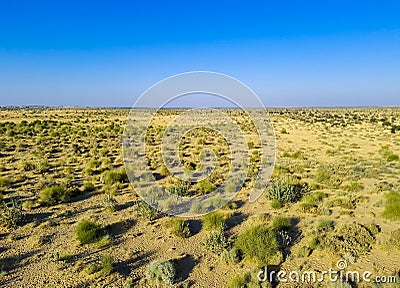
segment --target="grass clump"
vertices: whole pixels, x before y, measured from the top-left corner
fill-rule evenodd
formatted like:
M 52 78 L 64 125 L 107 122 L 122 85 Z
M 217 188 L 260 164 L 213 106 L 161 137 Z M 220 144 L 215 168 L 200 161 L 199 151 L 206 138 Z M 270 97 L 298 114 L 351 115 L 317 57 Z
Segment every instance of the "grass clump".
M 3 188 L 9 188 L 11 185 L 11 183 L 9 179 L 4 177 L 0 177 L 0 187 Z
M 156 260 L 152 262 L 151 262 L 147 270 L 146 271 L 146 279 L 151 280 L 159 282 L 163 282 L 170 285 L 172 284 L 175 278 L 176 274 L 176 270 L 174 264 L 170 261 L 160 261 Z
M 104 172 L 103 176 L 103 180 L 105 184 L 110 185 L 118 183 L 127 183 L 129 182 L 125 169 L 121 169 L 120 171 L 108 171 Z
M 283 216 L 277 216 L 273 218 L 272 223 L 272 227 L 274 231 L 281 231 L 290 229 L 291 225 L 291 219 Z
M 101 271 L 102 275 L 107 276 L 111 274 L 114 268 L 114 261 L 112 256 L 108 255 L 103 255 L 99 260 L 95 262 L 88 265 L 85 270 L 88 275 L 93 274 Z
M 190 230 L 189 223 L 187 220 L 184 220 L 179 218 L 175 218 L 170 221 L 169 225 L 173 234 L 176 236 L 183 238 L 187 238 L 191 236 L 192 235 L 192 231 Z
M 99 225 L 95 223 L 88 220 L 81 220 L 78 224 L 76 228 L 75 235 L 77 240 L 82 244 L 89 244 L 94 243 L 100 240 L 104 235 L 104 229 Z
M 221 213 L 217 212 L 213 212 L 204 216 L 203 221 L 203 227 L 207 230 L 224 230 L 225 226 L 225 218 Z
M 60 203 L 67 202 L 70 198 L 70 194 L 68 190 L 63 186 L 57 185 L 52 185 L 54 186 L 49 186 L 40 191 L 39 195 L 39 199 L 42 204 L 50 206 L 50 205 L 54 205 Z
M 399 221 L 400 219 L 400 193 L 393 191 L 391 191 L 385 195 L 385 208 L 382 214 L 382 217 L 388 219 L 388 220 Z
M 83 186 L 84 193 L 85 192 L 91 192 L 95 190 L 95 185 L 91 182 L 85 182 Z
M 270 264 L 270 258 L 275 255 L 278 251 L 278 244 L 276 240 L 275 233 L 269 228 L 261 225 L 257 225 L 249 228 L 239 234 L 239 235 L 235 242 L 234 247 L 241 251 L 245 257 L 258 260 L 262 264 Z

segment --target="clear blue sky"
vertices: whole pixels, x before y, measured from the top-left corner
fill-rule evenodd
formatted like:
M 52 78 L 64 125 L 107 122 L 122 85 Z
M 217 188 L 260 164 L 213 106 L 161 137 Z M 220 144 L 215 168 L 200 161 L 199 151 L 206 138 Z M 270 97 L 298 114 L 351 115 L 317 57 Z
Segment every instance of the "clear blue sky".
M 0 105 L 56 105 L 131 106 L 139 95 L 151 85 L 164 78 L 179 73 L 196 70 L 209 70 L 228 74 L 244 82 L 256 92 L 267 106 L 332 106 L 400 105 L 400 1 L 243 1 L 239 4 L 234 1 L 107 1 L 0 1 Z

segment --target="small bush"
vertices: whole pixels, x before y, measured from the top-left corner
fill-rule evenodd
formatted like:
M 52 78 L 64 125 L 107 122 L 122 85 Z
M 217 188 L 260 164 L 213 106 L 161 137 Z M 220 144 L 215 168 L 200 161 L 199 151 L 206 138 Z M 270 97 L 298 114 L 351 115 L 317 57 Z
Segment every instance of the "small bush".
M 270 258 L 278 252 L 278 244 L 276 240 L 275 233 L 267 227 L 260 225 L 254 226 L 240 233 L 235 243 L 235 247 L 242 252 L 245 257 L 257 259 L 262 264 L 270 264 L 269 262 Z
M 55 185 L 47 187 L 40 191 L 39 196 L 40 201 L 42 204 L 49 205 L 54 205 L 59 203 L 66 202 L 68 201 L 70 197 L 69 193 L 65 187 L 58 185 Z
M 241 257 L 240 252 L 235 248 L 231 248 L 233 249 L 225 249 L 221 252 L 220 257 L 220 259 L 223 263 L 228 264 L 234 264 L 239 262 Z
M 389 162 L 398 161 L 399 159 L 399 155 L 395 154 L 391 154 L 387 156 L 387 161 Z
M 207 230 L 224 230 L 225 226 L 225 220 L 224 216 L 220 213 L 216 212 L 214 212 L 204 216 L 203 221 L 203 227 Z
M 393 191 L 391 191 L 385 195 L 385 208 L 382 214 L 382 218 L 383 217 L 390 220 L 396 221 L 400 221 L 400 193 Z
M 105 234 L 104 231 L 101 226 L 93 222 L 86 220 L 82 220 L 77 224 L 75 235 L 77 240 L 82 244 L 87 244 L 94 243 L 100 240 L 103 235 Z
M 216 186 L 209 181 L 208 179 L 204 179 L 204 180 L 199 181 L 197 185 L 198 192 L 201 194 L 208 194 L 212 192 L 216 189 Z
M 0 224 L 8 228 L 13 228 L 17 227 L 24 217 L 24 214 L 21 208 L 21 205 L 14 199 L 10 199 L 12 200 L 8 203 L 4 202 L 3 200 L 1 201 L 0 210 Z
M 223 231 L 212 231 L 207 235 L 203 244 L 204 246 L 210 250 L 215 253 L 221 253 L 224 249 L 228 248 L 229 244 L 225 236 Z
M 103 275 L 107 276 L 110 275 L 113 270 L 113 266 L 114 262 L 113 257 L 109 255 L 103 255 L 100 260 L 101 267 L 101 271 Z
M 189 226 L 189 222 L 185 220 L 177 218 L 175 218 L 171 220 L 169 224 L 172 232 L 174 235 L 183 238 L 187 238 L 191 236 L 193 234 L 192 233 Z
M 176 185 L 169 187 L 166 190 L 170 193 L 180 196 L 186 196 L 190 195 L 189 186 L 189 184 L 185 181 L 179 181 Z
M 125 169 L 121 169 L 120 171 L 108 171 L 104 172 L 104 176 L 103 180 L 105 184 L 110 185 L 118 183 L 127 183 L 129 182 Z
M 149 280 L 161 281 L 167 284 L 172 284 L 176 275 L 176 270 L 172 262 L 170 261 L 165 261 L 163 262 L 156 260 L 152 262 L 151 262 L 147 270 L 146 271 L 146 278 Z
M 146 203 L 147 202 L 141 201 L 136 201 L 133 205 L 134 210 L 137 217 L 145 218 L 151 221 L 155 220 L 163 216 L 163 214 L 159 211 Z
M 283 207 L 283 205 L 279 200 L 275 199 L 274 198 L 271 202 L 271 207 L 275 209 L 279 209 Z
M 85 182 L 83 186 L 84 193 L 85 192 L 91 192 L 95 190 L 95 185 L 91 182 Z
M 104 202 L 103 206 L 105 210 L 112 213 L 118 210 L 118 203 L 115 199 L 111 194 L 106 194 L 104 197 Z
M 272 227 L 275 231 L 279 231 L 286 230 L 290 229 L 291 225 L 291 219 L 283 216 L 276 216 L 275 218 L 274 216 L 272 223 Z
M 2 188 L 6 188 L 10 187 L 11 183 L 10 180 L 4 177 L 0 177 L 0 187 Z

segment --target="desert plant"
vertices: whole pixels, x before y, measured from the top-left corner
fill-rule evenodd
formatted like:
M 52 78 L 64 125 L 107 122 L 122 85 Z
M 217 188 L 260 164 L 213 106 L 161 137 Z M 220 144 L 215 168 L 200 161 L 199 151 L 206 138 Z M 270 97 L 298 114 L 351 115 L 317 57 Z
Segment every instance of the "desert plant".
M 266 196 L 268 200 L 277 200 L 282 203 L 292 203 L 298 201 L 304 193 L 308 191 L 307 184 L 296 183 L 287 179 L 278 179 L 269 186 L 266 191 Z
M 272 223 L 272 227 L 274 231 L 279 231 L 286 230 L 290 229 L 291 225 L 291 219 L 283 216 L 277 216 L 273 218 Z
M 241 251 L 245 257 L 257 259 L 261 264 L 270 264 L 270 258 L 278 252 L 278 245 L 275 234 L 271 229 L 262 225 L 258 225 L 249 228 L 239 234 L 235 242 L 234 247 Z
M 0 187 L 2 188 L 6 188 L 10 187 L 11 183 L 9 179 L 4 177 L 0 177 Z
M 85 192 L 91 192 L 95 190 L 95 185 L 91 182 L 85 182 L 83 186 L 84 193 Z
M 174 264 L 170 261 L 160 261 L 156 260 L 152 262 L 151 262 L 147 270 L 146 271 L 146 278 L 149 280 L 161 281 L 167 284 L 172 284 L 176 275 L 176 270 Z
M 240 252 L 240 251 L 233 247 L 232 249 L 225 249 L 221 252 L 220 257 L 220 259 L 223 263 L 228 264 L 234 264 L 239 262 L 241 257 Z
M 17 227 L 24 217 L 24 214 L 21 208 L 21 204 L 14 199 L 11 199 L 11 201 L 7 203 L 5 201 L 1 200 L 0 211 L 0 223 L 4 226 L 9 228 L 13 228 Z
M 100 240 L 105 233 L 104 234 L 104 229 L 99 225 L 95 223 L 88 220 L 81 220 L 78 224 L 76 228 L 75 235 L 76 239 L 82 244 L 87 244 L 94 243 Z
M 187 238 L 191 236 L 193 234 L 192 233 L 189 226 L 189 222 L 186 220 L 184 220 L 179 218 L 175 218 L 170 221 L 169 225 L 173 234 L 176 236 L 183 238 Z
M 204 216 L 203 221 L 203 227 L 207 230 L 224 230 L 225 226 L 225 219 L 223 215 L 221 213 L 217 212 L 213 212 Z
M 52 185 L 54 186 L 49 186 L 41 190 L 39 194 L 39 198 L 41 203 L 45 205 L 54 205 L 59 203 L 66 202 L 69 200 L 70 196 L 68 191 L 64 186 L 56 185 Z
M 105 210 L 110 212 L 112 213 L 118 210 L 118 203 L 112 195 L 107 193 L 104 197 L 104 202 L 103 206 Z
M 100 259 L 101 270 L 102 274 L 106 276 L 110 275 L 113 270 L 114 261 L 112 256 L 108 255 L 103 255 Z
M 229 243 L 225 236 L 223 231 L 211 231 L 206 237 L 203 243 L 204 246 L 208 249 L 215 253 L 220 253 L 225 249 L 229 247 Z
M 163 216 L 163 214 L 159 211 L 153 207 L 147 204 L 146 202 L 138 200 L 133 204 L 133 208 L 137 217 L 146 218 L 150 220 L 151 221 L 155 220 Z
M 104 172 L 103 176 L 103 180 L 105 184 L 110 185 L 118 183 L 125 183 L 129 182 L 125 169 L 121 169 L 120 171 L 108 171 Z

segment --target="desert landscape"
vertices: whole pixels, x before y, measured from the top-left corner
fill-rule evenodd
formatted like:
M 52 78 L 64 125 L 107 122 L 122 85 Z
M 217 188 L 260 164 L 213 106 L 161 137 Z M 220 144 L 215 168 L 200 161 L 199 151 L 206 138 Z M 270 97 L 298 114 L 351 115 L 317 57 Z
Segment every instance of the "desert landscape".
M 261 145 L 247 115 L 238 109 L 221 110 L 236 121 L 242 129 L 248 145 L 250 163 L 244 184 L 237 196 L 215 212 L 192 218 L 171 217 L 150 206 L 137 195 L 126 174 L 122 149 L 122 138 L 129 109 L 18 107 L 1 108 L 0 132 L 0 287 L 292 287 L 400 287 L 400 108 L 277 108 L 268 110 L 276 139 L 276 159 L 270 183 L 258 200 L 250 204 L 248 196 L 260 163 Z M 195 184 L 175 179 L 164 166 L 159 152 L 162 135 L 169 123 L 184 110 L 160 110 L 148 130 L 146 142 L 148 164 L 157 181 L 171 193 L 186 196 L 206 195 L 224 183 L 231 160 L 228 143 L 215 131 L 204 129 L 190 130 L 180 142 L 180 163 L 189 170 L 197 170 L 202 149 L 212 149 L 217 157 L 217 165 L 210 177 Z M 343 279 L 331 283 L 326 277 L 323 281 L 261 281 L 256 277 L 265 266 L 272 271 L 314 271 L 318 273 L 338 268 L 339 261 L 344 265 L 340 271 L 371 271 L 371 282 Z

